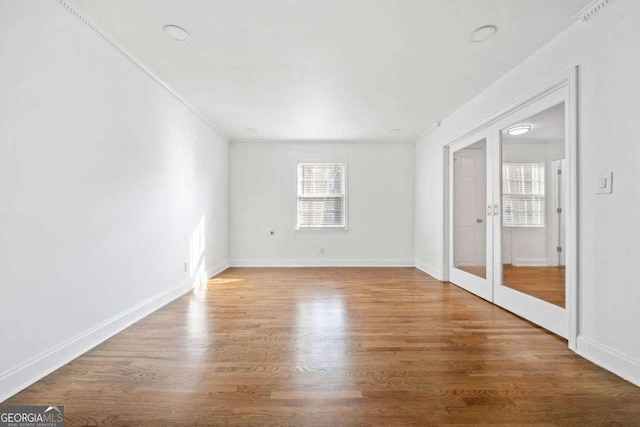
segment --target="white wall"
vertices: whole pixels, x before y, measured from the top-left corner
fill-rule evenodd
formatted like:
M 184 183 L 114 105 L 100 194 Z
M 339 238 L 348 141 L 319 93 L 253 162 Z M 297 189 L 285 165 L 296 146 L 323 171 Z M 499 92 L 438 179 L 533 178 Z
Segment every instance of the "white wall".
M 421 140 L 416 148 L 416 265 L 428 266 L 436 276 L 441 277 L 443 261 L 443 190 L 443 146 L 461 134 L 474 128 L 484 120 L 568 71 L 576 64 L 580 64 L 579 111 L 580 224 L 579 311 L 580 316 L 578 350 L 582 354 L 640 385 L 640 337 L 633 328 L 640 323 L 640 288 L 637 277 L 640 206 L 640 130 L 636 124 L 640 115 L 640 57 L 637 50 L 640 45 L 640 1 L 618 0 L 603 8 L 591 21 L 577 23 L 529 58 L 481 94 L 443 121 L 442 126 Z M 614 193 L 610 195 L 594 195 L 596 172 L 615 171 Z
M 202 217 L 204 224 L 205 247 L 203 267 L 211 272 L 224 267 L 228 257 L 228 143 L 171 94 L 54 1 L 25 2 L 14 0 L 0 3 L 0 128 L 0 401 L 78 355 L 149 312 L 192 288 L 194 277 L 182 270 L 189 256 L 191 238 Z
M 414 265 L 413 187 L 414 143 L 340 142 L 234 142 L 231 146 L 230 166 L 231 198 L 231 264 L 256 266 L 339 265 Z M 295 231 L 296 215 L 296 168 L 298 160 L 326 160 L 347 159 L 348 231 Z M 321 248 L 325 248 L 325 255 L 320 255 Z

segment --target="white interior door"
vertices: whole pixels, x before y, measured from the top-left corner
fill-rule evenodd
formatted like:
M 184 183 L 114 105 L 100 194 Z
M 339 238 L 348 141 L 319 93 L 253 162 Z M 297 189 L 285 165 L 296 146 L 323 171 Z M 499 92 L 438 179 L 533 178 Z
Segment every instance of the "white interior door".
M 488 300 L 492 299 L 491 277 L 492 235 L 492 221 L 488 221 L 487 213 L 492 216 L 492 210 L 487 211 L 487 202 L 490 198 L 488 157 L 489 141 L 488 135 L 476 134 L 450 147 L 449 161 L 450 205 L 450 228 L 449 281 Z

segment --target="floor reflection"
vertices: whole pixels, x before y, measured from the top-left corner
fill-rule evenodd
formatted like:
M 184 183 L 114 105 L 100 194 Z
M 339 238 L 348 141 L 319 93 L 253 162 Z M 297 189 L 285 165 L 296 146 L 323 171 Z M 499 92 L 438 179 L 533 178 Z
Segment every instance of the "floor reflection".
M 205 361 L 208 351 L 213 345 L 212 339 L 214 335 L 209 332 L 209 322 L 210 324 L 208 305 L 203 301 L 207 299 L 197 295 L 194 295 L 189 302 L 186 318 L 186 325 L 187 333 L 183 336 L 188 345 L 184 347 L 189 349 L 186 355 L 186 359 L 191 362 L 197 363 Z
M 345 301 L 343 297 L 327 297 L 320 296 L 307 298 L 297 304 L 296 327 L 297 334 L 296 359 L 298 363 L 321 365 L 329 364 L 335 367 L 341 367 L 347 364 L 348 348 L 348 339 L 347 335 L 348 319 Z
M 503 268 L 504 279 L 503 277 L 504 286 L 511 288 L 527 294 L 563 308 L 565 307 L 565 268 L 556 266 L 554 267 L 525 267 L 506 265 Z

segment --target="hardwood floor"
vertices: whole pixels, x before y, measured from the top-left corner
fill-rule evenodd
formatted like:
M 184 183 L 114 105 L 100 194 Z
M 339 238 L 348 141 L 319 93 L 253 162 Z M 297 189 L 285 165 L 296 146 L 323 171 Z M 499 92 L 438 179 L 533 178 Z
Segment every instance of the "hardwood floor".
M 465 425 L 480 424 L 553 426 L 640 425 L 640 389 L 570 352 L 565 341 L 450 284 L 441 283 L 412 268 L 315 268 L 311 269 L 231 269 L 209 281 L 208 286 L 161 309 L 5 402 L 9 405 L 36 404 L 64 404 L 68 426 L 97 425 L 130 426 L 283 425 L 320 426 L 366 425 Z
M 565 306 L 565 269 L 562 267 L 526 267 L 507 265 L 503 266 L 504 284 L 511 288 L 564 308 Z
M 565 267 L 528 267 L 508 265 L 503 265 L 503 285 L 564 308 L 566 303 L 565 298 Z M 457 268 L 480 277 L 486 278 L 486 268 L 483 266 L 458 266 Z

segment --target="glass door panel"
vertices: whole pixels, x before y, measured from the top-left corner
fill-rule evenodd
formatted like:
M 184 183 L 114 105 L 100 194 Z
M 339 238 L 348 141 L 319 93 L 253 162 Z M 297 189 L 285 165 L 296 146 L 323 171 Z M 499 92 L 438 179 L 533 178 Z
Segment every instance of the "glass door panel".
M 449 163 L 450 171 L 450 255 L 450 281 L 486 299 L 492 299 L 491 274 L 491 239 L 492 233 L 491 218 L 487 216 L 487 202 L 490 196 L 488 157 L 489 139 L 483 135 L 476 135 L 451 146 Z
M 566 114 L 564 102 L 556 102 L 554 106 L 550 101 L 543 106 L 532 105 L 527 109 L 504 120 L 500 125 L 499 168 L 495 172 L 494 190 L 498 196 L 501 206 L 495 239 L 496 251 L 494 265 L 497 273 L 494 285 L 494 302 L 562 336 L 566 336 L 566 285 L 564 259 L 565 229 L 564 223 L 566 190 L 562 174 L 566 163 Z
M 454 259 L 454 266 L 473 275 L 487 279 L 486 268 L 486 246 L 487 226 L 485 218 L 486 192 L 487 187 L 486 164 L 486 138 L 454 153 L 453 174 L 454 179 L 453 186 L 454 190 L 453 209 Z
M 565 159 L 564 122 L 564 104 L 559 104 L 538 114 L 517 122 L 502 131 L 501 162 L 502 182 L 502 239 L 503 285 L 558 306 L 565 308 L 565 271 L 559 256 L 562 250 L 562 196 L 561 161 Z

